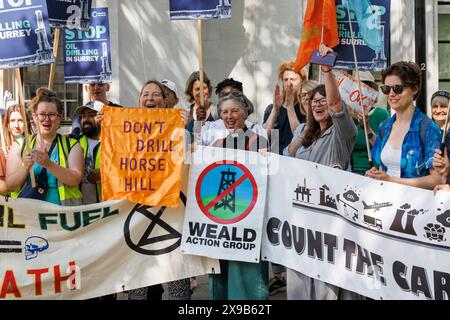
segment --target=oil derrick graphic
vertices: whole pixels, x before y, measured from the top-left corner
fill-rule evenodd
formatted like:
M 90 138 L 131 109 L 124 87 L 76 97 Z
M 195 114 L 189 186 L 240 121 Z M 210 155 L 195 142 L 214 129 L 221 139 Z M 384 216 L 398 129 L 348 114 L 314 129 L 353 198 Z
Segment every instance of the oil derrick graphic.
M 304 186 L 297 185 L 297 187 L 294 192 L 295 192 L 296 196 L 296 201 L 300 201 L 299 198 L 300 194 L 302 198 L 301 201 L 304 202 L 305 202 L 305 196 L 306 198 L 306 202 L 310 203 L 310 197 L 312 196 L 311 191 L 316 189 L 314 189 L 308 188 L 306 184 L 306 177 L 304 180 Z
M 52 46 L 49 44 L 47 36 L 47 30 L 45 29 L 45 25 L 43 17 L 43 14 L 41 10 L 37 10 L 35 13 L 37 25 L 35 32 L 37 36 L 37 43 L 39 47 L 39 49 L 35 52 L 39 55 L 43 55 L 42 56 L 48 55 L 48 51 L 52 50 Z M 44 59 L 49 57 L 43 57 Z
M 102 44 L 102 57 L 101 55 L 102 70 L 100 75 L 102 80 L 108 80 L 109 75 L 112 73 L 111 70 L 109 60 L 107 44 L 108 43 L 104 42 Z
M 221 179 L 217 195 L 218 196 L 221 194 L 233 184 L 235 183 L 235 177 L 236 173 L 230 171 L 229 167 L 227 171 L 221 171 Z M 230 192 L 221 200 L 214 206 L 214 210 L 216 210 L 223 207 L 224 209 L 229 208 L 234 214 L 235 210 L 235 189 L 234 189 Z

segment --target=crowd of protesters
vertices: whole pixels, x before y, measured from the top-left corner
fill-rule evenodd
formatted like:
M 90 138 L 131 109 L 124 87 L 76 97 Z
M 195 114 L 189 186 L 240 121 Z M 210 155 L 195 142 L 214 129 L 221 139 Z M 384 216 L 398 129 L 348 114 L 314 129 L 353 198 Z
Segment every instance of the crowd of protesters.
M 414 102 L 421 91 L 421 70 L 417 64 L 403 61 L 392 64 L 382 72 L 382 83 L 380 87 L 369 72 L 360 72 L 360 80 L 376 91 L 380 89 L 386 98 L 388 106 L 375 105 L 369 110 L 352 115 L 340 95 L 332 67 L 320 66 L 324 85 L 310 79 L 305 71 L 295 71 L 295 62 L 289 61 L 280 65 L 278 76 L 283 86 L 275 85 L 272 104 L 265 109 L 262 126 L 247 119 L 255 110 L 253 103 L 245 96 L 242 82 L 229 78 L 222 81 L 216 86 L 217 106 L 211 102 L 213 87 L 207 75 L 203 75 L 204 83 L 202 89 L 198 70 L 187 78 L 184 93 L 190 105 L 188 109 L 182 111 L 182 120 L 194 143 L 222 148 L 241 149 L 257 152 L 272 152 L 313 162 L 381 180 L 437 191 L 442 190 L 450 191 L 450 134 L 441 139 L 450 127 L 448 119 L 449 92 L 437 91 L 431 98 L 432 120 L 423 114 Z M 53 91 L 40 87 L 28 107 L 28 112 L 23 114 L 18 104 L 10 97 L 6 101 L 3 128 L 5 144 L 0 152 L 0 194 L 18 198 L 33 198 L 61 205 L 77 205 L 101 202 L 100 151 L 100 136 L 103 105 L 122 107 L 107 99 L 110 83 L 93 83 L 86 86 L 90 101 L 74 111 L 71 135 L 58 134 L 63 116 L 63 104 Z M 253 263 L 220 260 L 221 274 L 210 275 L 210 298 L 215 299 L 267 299 L 268 295 L 287 288 L 287 299 L 361 299 L 359 295 L 309 277 L 279 265 L 272 264 L 273 278 L 269 280 L 269 268 L 267 262 Z M 173 80 L 148 80 L 136 95 L 140 108 L 175 108 L 180 100 L 179 92 Z M 169 299 L 188 300 L 192 297 L 191 279 L 182 279 L 167 284 Z M 160 300 L 164 289 L 161 284 L 127 292 L 130 299 Z M 319 48 L 322 56 L 333 50 L 323 45 Z M 369 144 L 373 165 L 369 162 L 366 140 Z M 31 174 L 35 176 L 37 188 L 31 186 Z M 27 130 L 29 134 L 29 150 L 24 138 Z M 446 147 L 444 153 L 440 149 L 442 141 Z M 115 299 L 113 294 L 101 299 Z

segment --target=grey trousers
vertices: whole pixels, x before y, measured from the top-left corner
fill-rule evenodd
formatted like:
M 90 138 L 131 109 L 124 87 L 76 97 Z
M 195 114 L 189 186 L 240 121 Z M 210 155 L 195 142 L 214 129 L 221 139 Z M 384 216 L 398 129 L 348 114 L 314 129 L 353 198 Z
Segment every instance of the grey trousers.
M 338 287 L 307 276 L 297 271 L 287 268 L 287 300 L 292 300 L 360 300 L 364 299 L 361 295 Z

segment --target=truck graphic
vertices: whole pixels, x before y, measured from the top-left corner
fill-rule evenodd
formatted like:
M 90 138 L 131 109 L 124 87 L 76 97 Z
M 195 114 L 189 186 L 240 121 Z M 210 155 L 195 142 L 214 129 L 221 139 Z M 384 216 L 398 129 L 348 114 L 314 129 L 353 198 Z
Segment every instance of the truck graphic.
M 370 227 L 376 228 L 377 230 L 381 230 L 382 228 L 382 224 L 381 220 L 371 216 L 366 215 L 365 214 L 363 218 L 364 220 L 363 222 Z

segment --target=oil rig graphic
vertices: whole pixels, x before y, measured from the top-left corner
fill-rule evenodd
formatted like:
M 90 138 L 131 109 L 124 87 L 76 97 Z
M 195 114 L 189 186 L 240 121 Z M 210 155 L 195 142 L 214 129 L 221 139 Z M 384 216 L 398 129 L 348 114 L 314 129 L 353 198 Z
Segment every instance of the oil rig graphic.
M 217 194 L 218 197 L 221 194 L 232 185 L 235 183 L 236 172 L 231 172 L 229 167 L 227 171 L 221 171 L 221 179 Z M 214 206 L 214 210 L 217 210 L 222 207 L 225 211 L 228 207 L 228 209 L 234 213 L 236 208 L 235 188 L 221 200 Z
M 296 195 L 296 201 L 299 201 L 310 203 L 311 191 L 316 190 L 314 189 L 308 188 L 306 184 L 306 177 L 304 180 L 304 184 L 303 186 L 297 185 L 297 187 L 294 191 Z M 301 196 L 301 201 L 299 198 L 300 194 Z M 305 197 L 306 197 L 306 201 L 305 202 Z
M 111 80 L 110 79 L 112 74 L 109 61 L 107 44 L 106 42 L 102 42 L 102 55 L 101 59 L 102 65 L 102 70 L 100 74 L 100 80 L 105 81 Z
M 230 0 L 220 0 L 218 6 L 216 6 L 216 12 L 217 12 L 216 16 L 227 16 L 231 15 L 231 4 Z
M 381 46 L 381 50 L 377 52 L 375 57 L 371 62 L 370 70 L 382 69 L 386 68 L 387 60 L 387 59 L 385 51 L 385 39 L 384 26 L 380 26 L 381 28 L 381 38 L 382 42 Z
M 52 47 L 49 42 L 48 40 L 47 31 L 45 27 L 43 16 L 41 10 L 38 10 L 35 12 L 37 24 L 37 29 L 35 29 L 35 32 L 37 36 L 37 43 L 39 47 L 39 48 L 36 52 L 36 53 L 42 61 L 43 60 L 48 60 L 52 58 Z

